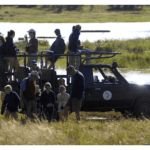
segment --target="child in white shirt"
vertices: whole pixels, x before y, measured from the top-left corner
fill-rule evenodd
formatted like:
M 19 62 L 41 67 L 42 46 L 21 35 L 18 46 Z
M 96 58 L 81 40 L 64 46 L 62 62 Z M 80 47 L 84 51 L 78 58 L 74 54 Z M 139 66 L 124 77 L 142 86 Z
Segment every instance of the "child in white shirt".
M 67 102 L 70 97 L 70 96 L 67 92 L 66 94 L 66 90 L 65 86 L 61 85 L 59 88 L 59 92 L 60 92 L 57 96 L 58 110 L 60 121 L 61 121 L 65 120 L 63 119 L 64 117 L 63 118 L 64 112 L 64 108 Z

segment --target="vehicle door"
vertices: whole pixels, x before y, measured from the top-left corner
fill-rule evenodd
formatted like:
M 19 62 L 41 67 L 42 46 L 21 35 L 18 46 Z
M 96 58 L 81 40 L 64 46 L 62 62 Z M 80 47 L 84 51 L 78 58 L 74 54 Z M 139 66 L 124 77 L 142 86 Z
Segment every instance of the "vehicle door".
M 127 86 L 117 79 L 115 75 L 113 74 L 111 69 L 109 68 L 94 68 L 94 67 L 92 68 L 93 80 L 92 88 L 88 88 L 86 94 L 87 107 L 90 108 L 96 108 L 94 109 L 101 107 L 113 107 L 111 108 L 119 107 L 130 106 L 134 97 L 135 94 L 134 91 L 130 90 Z

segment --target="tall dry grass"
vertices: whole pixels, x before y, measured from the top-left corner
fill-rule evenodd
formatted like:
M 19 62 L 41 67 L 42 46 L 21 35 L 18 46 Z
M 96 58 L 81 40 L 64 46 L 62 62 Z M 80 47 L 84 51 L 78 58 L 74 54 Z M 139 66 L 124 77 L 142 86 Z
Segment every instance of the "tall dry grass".
M 77 124 L 74 113 L 69 116 L 68 122 L 61 123 L 61 122 L 48 123 L 44 121 L 41 123 L 34 123 L 29 121 L 25 124 L 21 124 L 21 120 L 16 121 L 9 119 L 11 120 L 0 119 L 0 144 L 3 145 L 144 145 L 150 143 L 150 120 L 144 119 L 139 121 L 134 118 L 130 118 L 126 119 L 122 117 L 119 113 L 112 118 L 113 114 L 117 114 L 113 112 L 107 113 L 109 112 L 102 113 L 98 112 L 94 113 L 90 113 L 82 112 L 81 115 L 82 120 L 81 120 L 80 124 Z M 104 116 L 108 118 L 108 120 L 95 121 L 93 120 L 84 120 L 89 116 Z
M 24 118 L 25 116 L 20 114 L 17 121 L 12 120 L 11 118 L 7 120 L 0 114 L 0 145 L 137 145 L 150 144 L 150 120 L 145 119 L 137 120 L 135 118 L 123 117 L 120 112 L 110 111 L 112 112 L 81 112 L 81 120 L 80 124 L 76 123 L 75 114 L 73 113 L 69 115 L 68 122 L 57 122 L 49 123 L 43 120 L 42 122 L 37 122 L 35 123 L 29 120 L 26 121 L 26 125 L 22 123 L 21 117 Z M 92 120 L 91 117 L 106 117 L 102 120 Z M 1 99 L 0 101 L 0 107 L 2 104 Z

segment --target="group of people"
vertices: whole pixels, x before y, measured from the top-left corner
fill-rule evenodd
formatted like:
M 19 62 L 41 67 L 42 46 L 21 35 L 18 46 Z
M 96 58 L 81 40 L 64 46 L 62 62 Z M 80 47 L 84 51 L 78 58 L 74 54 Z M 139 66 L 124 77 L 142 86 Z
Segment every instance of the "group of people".
M 17 120 L 18 116 L 19 106 L 23 109 L 25 108 L 26 110 L 25 112 L 27 116 L 27 118 L 34 118 L 37 114 L 37 98 L 39 98 L 41 105 L 41 109 L 45 111 L 44 112 L 46 116 L 48 121 L 51 122 L 53 121 L 54 103 L 56 102 L 58 105 L 58 111 L 60 121 L 67 121 L 68 117 L 68 111 L 70 110 L 76 113 L 76 118 L 79 123 L 80 119 L 80 109 L 84 98 L 85 80 L 83 75 L 80 71 L 76 70 L 74 66 L 71 65 L 66 68 L 67 72 L 72 78 L 71 90 L 70 94 L 66 92 L 66 88 L 64 85 L 60 85 L 59 88 L 59 92 L 56 99 L 56 97 L 54 91 L 52 91 L 52 88 L 51 83 L 47 82 L 45 83 L 44 88 L 44 89 L 41 95 L 40 95 L 39 91 L 36 90 L 36 80 L 39 79 L 39 75 L 37 71 L 32 71 L 31 74 L 22 81 L 20 87 L 20 96 L 15 92 L 13 91 L 11 86 L 7 84 L 4 88 L 6 94 L 3 101 L 1 109 L 1 114 L 3 115 L 5 113 L 5 116 L 8 119 L 11 114 L 11 117 Z M 7 107 L 6 112 L 4 111 Z
M 51 83 L 47 82 L 45 83 L 43 91 L 40 96 L 40 92 L 36 90 L 36 81 L 41 77 L 39 77 L 42 73 L 37 65 L 37 57 L 28 57 L 28 65 L 30 68 L 31 73 L 21 82 L 20 87 L 20 96 L 15 92 L 12 89 L 11 85 L 6 85 L 4 88 L 6 95 L 5 95 L 1 109 L 1 114 L 3 115 L 6 107 L 5 117 L 7 118 L 11 115 L 13 118 L 17 119 L 18 117 L 19 105 L 23 110 L 25 107 L 25 111 L 28 118 L 34 118 L 34 114 L 37 115 L 37 97 L 40 99 L 41 107 L 44 111 L 49 121 L 53 121 L 54 103 L 58 103 L 58 111 L 60 120 L 67 120 L 68 116 L 68 111 L 71 110 L 76 113 L 76 118 L 79 122 L 80 118 L 80 113 L 79 113 L 84 97 L 85 80 L 83 74 L 79 70 L 79 57 L 69 56 L 69 66 L 67 67 L 67 71 L 70 76 L 72 76 L 71 92 L 66 94 L 66 89 L 65 85 L 59 85 L 59 93 L 56 97 L 52 89 Z M 15 68 L 15 73 L 17 74 L 19 69 L 19 65 L 18 60 L 16 56 L 17 55 L 16 46 L 13 42 L 13 39 L 16 33 L 12 30 L 8 32 L 8 36 L 6 39 L 2 36 L 0 36 L 0 55 L 6 56 L 0 59 L 0 64 L 4 66 L 10 61 L 10 69 Z M 76 54 L 79 48 L 80 44 L 79 37 L 81 28 L 80 24 L 73 27 L 72 32 L 69 38 L 69 42 L 68 51 L 69 54 Z M 36 31 L 30 28 L 29 33 L 30 38 L 29 43 L 26 35 L 25 37 L 27 45 L 26 48 L 26 52 L 31 55 L 37 55 L 38 49 L 38 41 L 36 37 Z M 54 31 L 57 37 L 53 44 L 51 45 L 50 50 L 54 52 L 54 54 L 64 54 L 66 46 L 61 36 L 60 30 L 57 29 Z M 60 57 L 55 55 L 54 59 L 49 56 L 45 58 L 45 64 L 44 68 L 47 68 L 47 62 L 50 61 L 51 63 L 49 67 L 49 70 L 58 59 Z M 11 54 L 12 57 L 6 57 Z
M 11 30 L 9 30 L 6 39 L 2 36 L 2 33 L 0 36 L 0 66 L 4 68 L 6 72 L 8 72 L 12 73 L 12 69 L 14 69 L 14 75 L 17 78 L 19 70 L 20 65 L 16 56 L 19 49 L 17 49 L 17 47 L 13 40 L 13 39 L 15 36 L 15 31 Z M 37 57 L 35 55 L 37 55 L 38 51 L 38 40 L 36 37 L 36 32 L 33 28 L 26 32 L 28 32 L 30 37 L 30 40 L 28 41 L 27 35 L 25 36 L 26 46 L 26 52 L 30 55 L 32 55 L 29 58 L 28 56 L 28 61 L 27 66 L 30 67 L 34 64 L 32 64 L 33 59 L 35 61 L 37 61 Z M 81 27 L 80 25 L 73 26 L 72 31 L 72 32 L 70 35 L 69 40 L 68 53 L 71 54 L 77 54 L 77 51 L 80 47 L 80 42 L 79 38 Z M 55 29 L 55 31 L 54 31 L 57 37 L 56 39 L 51 46 L 50 49 L 54 54 L 60 54 L 64 54 L 66 47 L 66 45 L 63 38 L 62 39 L 60 29 Z M 47 69 L 51 69 L 53 65 L 58 59 L 60 56 L 56 55 L 55 56 L 54 58 L 50 56 L 45 57 L 45 66 L 42 68 L 47 68 L 48 61 L 50 61 L 50 65 Z M 76 56 L 69 56 L 69 65 L 71 65 L 75 66 L 76 69 L 79 69 L 80 59 L 80 57 Z M 32 57 L 33 54 L 34 56 Z M 10 69 L 8 70 L 9 67 Z M 11 82 L 11 77 L 10 80 Z M 10 67 L 9 66 L 10 63 Z

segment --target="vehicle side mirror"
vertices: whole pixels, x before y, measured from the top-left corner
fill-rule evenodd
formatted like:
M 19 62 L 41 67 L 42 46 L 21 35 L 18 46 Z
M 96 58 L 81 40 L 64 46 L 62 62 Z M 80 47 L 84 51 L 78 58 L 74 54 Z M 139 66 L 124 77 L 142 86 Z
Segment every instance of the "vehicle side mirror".
M 119 66 L 118 65 L 116 61 L 114 61 L 112 65 L 112 68 L 115 69 Z

